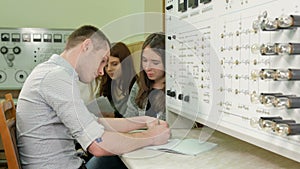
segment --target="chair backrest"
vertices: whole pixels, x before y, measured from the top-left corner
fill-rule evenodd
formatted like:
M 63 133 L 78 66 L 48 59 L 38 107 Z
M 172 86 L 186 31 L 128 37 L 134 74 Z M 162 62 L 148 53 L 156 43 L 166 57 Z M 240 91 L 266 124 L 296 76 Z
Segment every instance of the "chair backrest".
M 21 169 L 21 165 L 20 164 L 16 141 L 16 110 L 13 99 L 12 100 L 12 95 L 13 94 L 9 93 L 5 95 L 5 100 L 1 101 L 0 106 L 0 131 L 3 145 L 7 162 L 8 168 L 11 169 Z

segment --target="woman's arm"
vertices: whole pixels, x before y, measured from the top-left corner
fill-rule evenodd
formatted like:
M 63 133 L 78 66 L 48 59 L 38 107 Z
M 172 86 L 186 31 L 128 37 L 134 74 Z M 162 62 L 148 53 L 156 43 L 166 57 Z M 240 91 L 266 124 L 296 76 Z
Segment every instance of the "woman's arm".
M 125 114 L 122 116 L 126 117 L 130 117 L 139 116 L 139 109 L 136 103 L 135 104 L 135 100 L 139 87 L 138 89 L 138 85 L 137 82 L 135 82 L 130 92 L 130 93 L 127 103 L 127 108 Z

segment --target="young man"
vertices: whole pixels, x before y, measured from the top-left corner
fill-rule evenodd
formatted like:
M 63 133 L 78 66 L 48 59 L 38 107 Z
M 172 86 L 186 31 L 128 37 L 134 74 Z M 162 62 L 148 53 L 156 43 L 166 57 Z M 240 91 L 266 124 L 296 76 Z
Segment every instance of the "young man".
M 17 111 L 17 132 L 18 146 L 22 167 L 24 169 L 46 169 L 61 168 L 68 169 L 85 168 L 82 159 L 76 156 L 76 152 L 74 144 L 75 139 L 80 143 L 83 148 L 95 156 L 102 156 L 125 153 L 149 145 L 157 145 L 166 143 L 170 135 L 170 130 L 166 122 L 162 121 L 158 123 L 157 119 L 143 116 L 139 117 L 115 119 L 97 119 L 93 114 L 88 111 L 80 97 L 80 92 L 78 86 L 78 80 L 85 83 L 89 83 L 99 75 L 103 75 L 103 68 L 106 64 L 110 49 L 109 41 L 103 33 L 95 27 L 86 25 L 79 28 L 72 33 L 69 37 L 64 51 L 59 55 L 55 54 L 47 61 L 35 67 L 24 84 L 18 100 Z M 127 133 L 130 131 L 145 127 L 149 129 L 139 133 Z

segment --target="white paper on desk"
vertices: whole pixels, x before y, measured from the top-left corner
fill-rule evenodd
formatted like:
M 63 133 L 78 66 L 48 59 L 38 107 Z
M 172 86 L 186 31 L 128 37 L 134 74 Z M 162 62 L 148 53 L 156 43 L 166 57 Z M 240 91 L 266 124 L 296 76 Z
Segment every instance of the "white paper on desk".
M 215 147 L 217 144 L 209 142 L 200 142 L 199 140 L 195 139 L 182 139 L 184 140 L 176 139 L 170 139 L 167 144 L 156 146 L 149 146 L 144 148 L 147 149 L 162 151 L 165 152 L 182 154 L 189 155 L 196 155 L 203 152 L 207 151 Z
M 114 108 L 111 105 L 107 97 L 101 96 L 93 100 L 89 103 L 86 106 L 88 110 L 97 116 L 99 116 L 100 111 L 101 112 L 105 112 L 109 113 L 110 112 L 114 112 Z

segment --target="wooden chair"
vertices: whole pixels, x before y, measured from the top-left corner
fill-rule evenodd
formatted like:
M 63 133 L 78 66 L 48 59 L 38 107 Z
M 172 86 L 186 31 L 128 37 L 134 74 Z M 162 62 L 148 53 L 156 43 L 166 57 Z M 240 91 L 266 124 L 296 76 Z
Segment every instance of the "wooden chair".
M 5 100 L 3 100 L 0 104 L 0 131 L 3 145 L 6 159 L 7 163 L 9 169 L 21 169 L 21 165 L 20 164 L 16 141 L 16 110 L 13 99 L 12 100 L 12 95 L 13 94 L 9 93 L 5 95 Z

